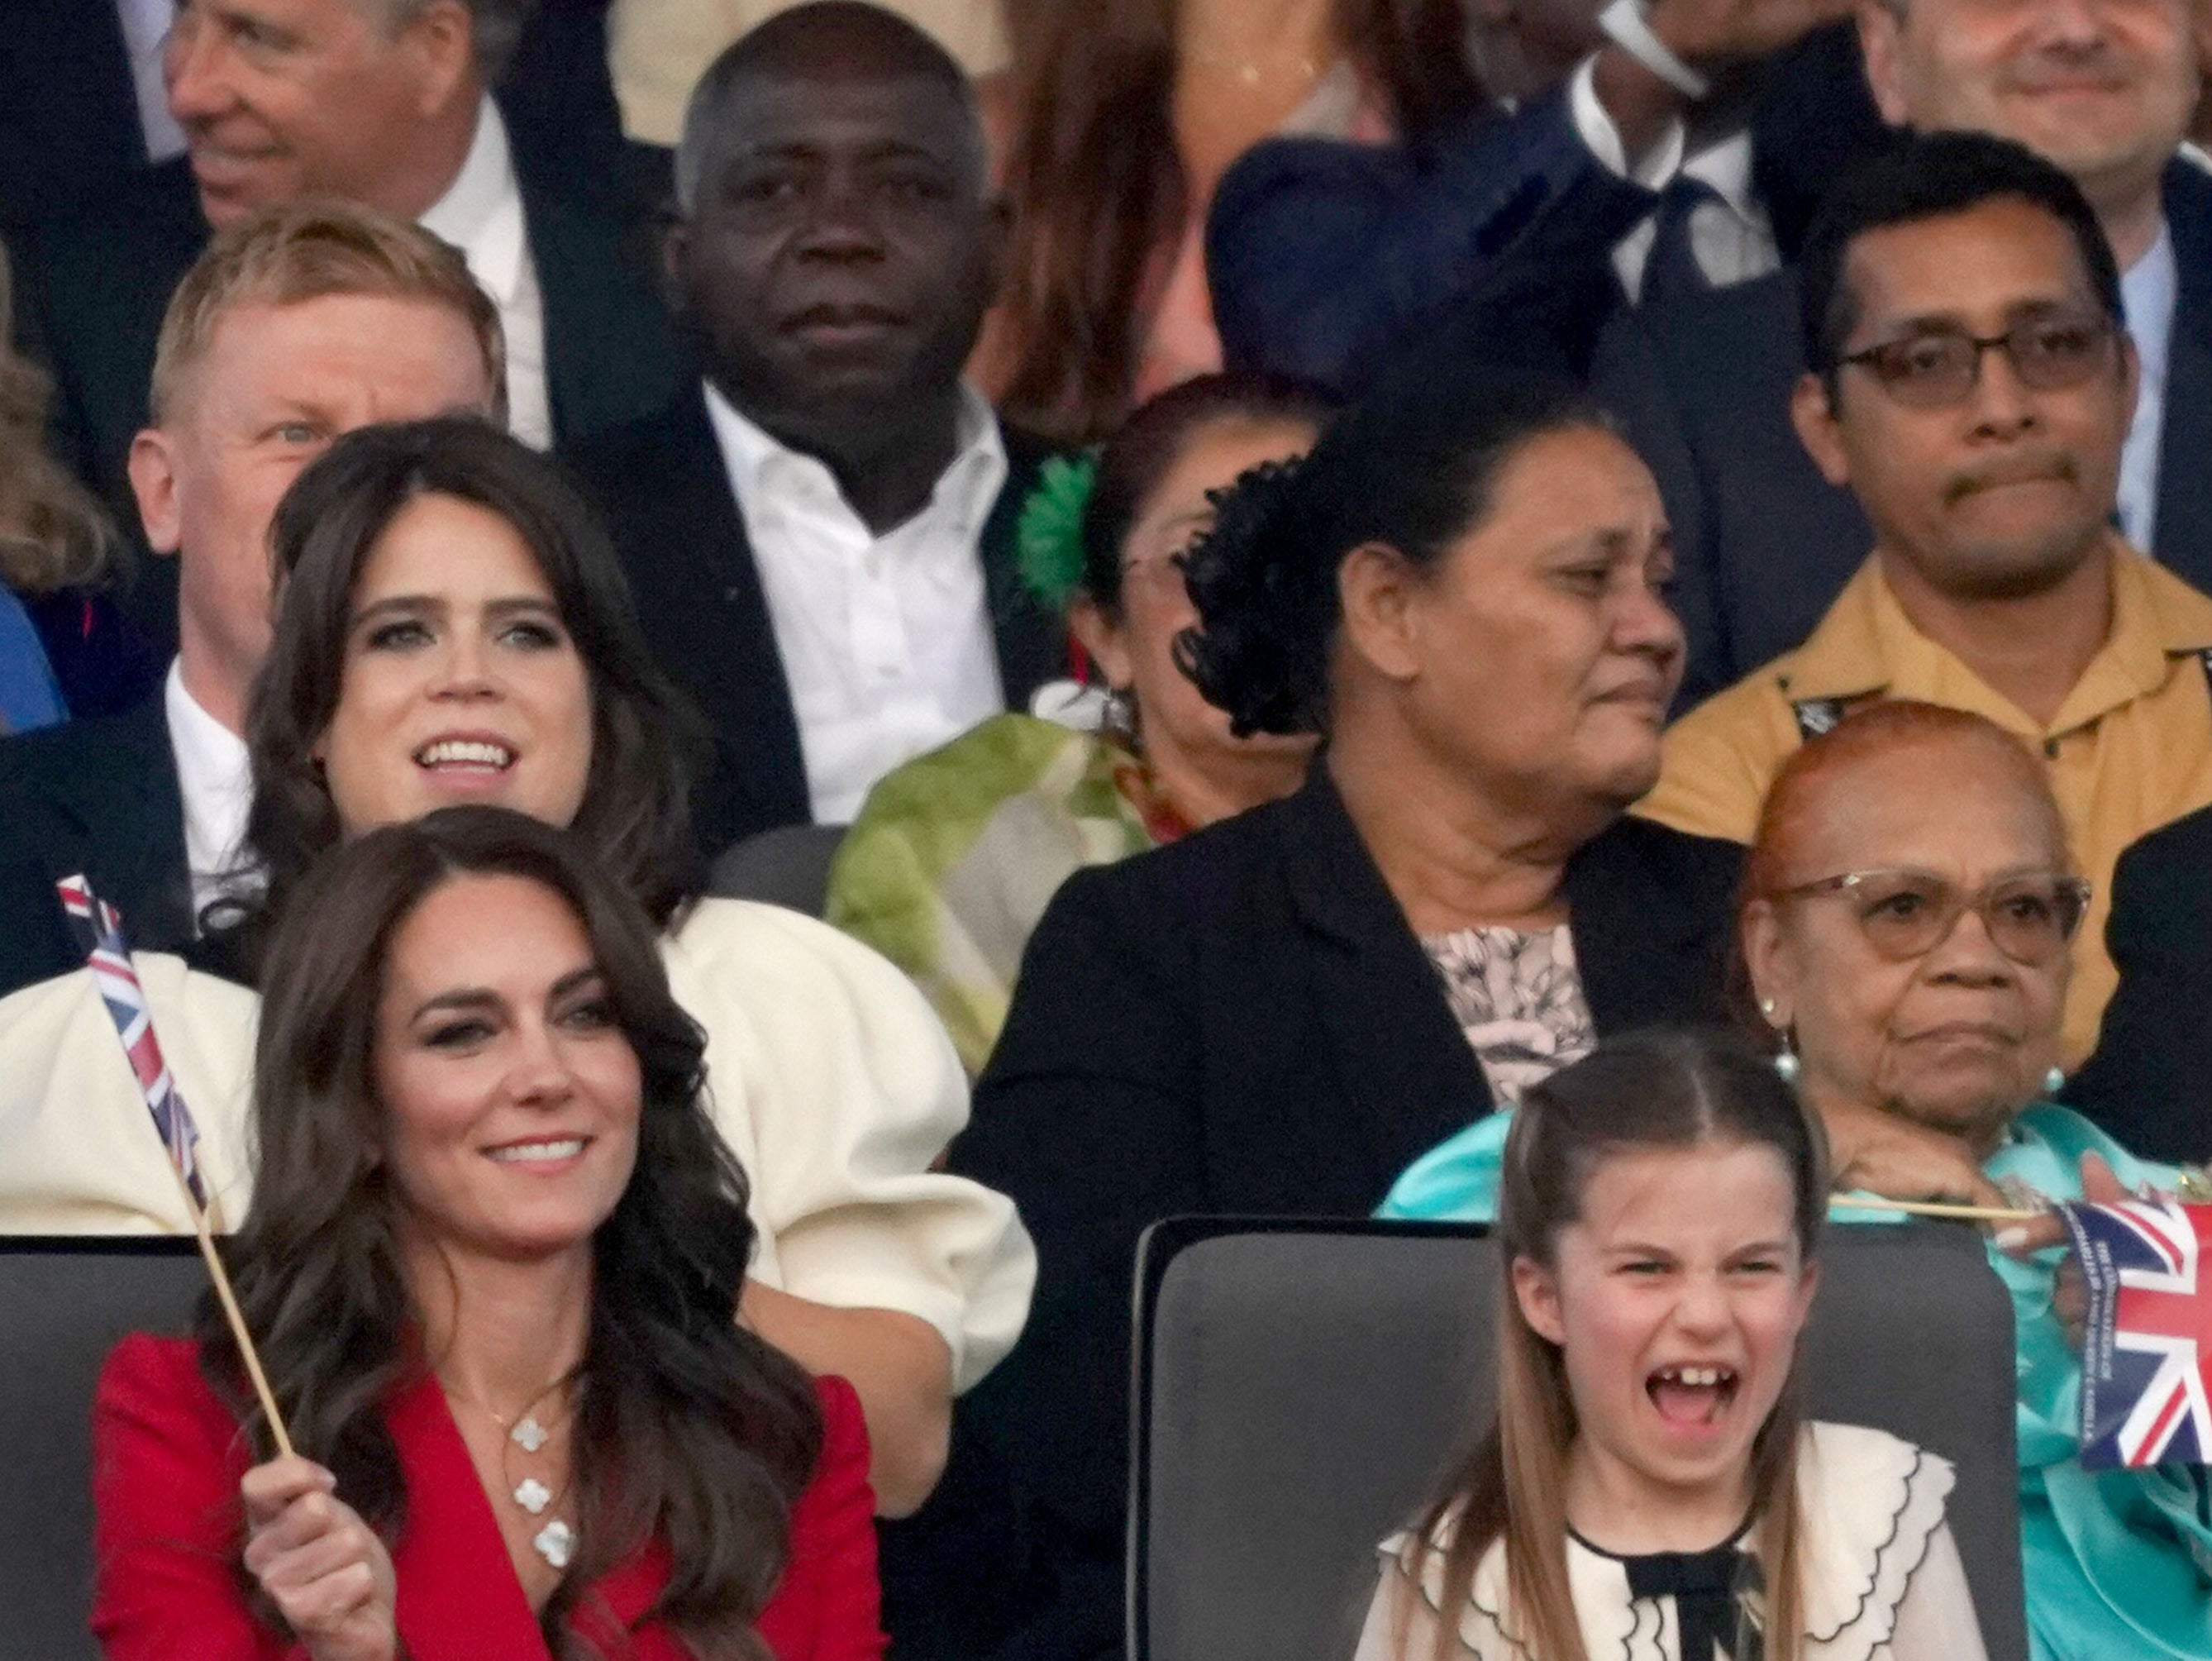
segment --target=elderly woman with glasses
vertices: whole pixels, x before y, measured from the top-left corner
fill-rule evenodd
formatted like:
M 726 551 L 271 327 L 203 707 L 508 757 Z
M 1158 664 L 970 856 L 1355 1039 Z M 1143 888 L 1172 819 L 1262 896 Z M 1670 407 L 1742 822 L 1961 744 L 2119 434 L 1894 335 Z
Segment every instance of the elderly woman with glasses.
M 2180 1173 L 2135 1158 L 2075 1112 L 2051 1103 L 2072 939 L 2087 906 L 2046 776 L 2023 745 L 1979 715 L 1898 701 L 1855 715 L 1786 760 L 1768 794 L 1747 866 L 1739 936 L 1748 989 L 1783 1071 L 1828 1130 L 1838 1186 L 1900 1199 L 1953 1199 L 2023 1207 L 2178 1185 Z M 2062 1252 L 2056 1226 L 2043 1222 L 1992 1238 L 1989 1257 L 2015 1304 L 2020 1488 L 2032 1647 L 2038 1661 L 2127 1656 L 2212 1658 L 2212 1491 L 2196 1466 L 2091 1472 L 2079 1463 L 2077 1339 L 2060 1316 Z M 1500 1135 L 1468 1133 L 1424 1157 L 1394 1189 L 1385 1215 L 1486 1219 L 1494 1208 Z

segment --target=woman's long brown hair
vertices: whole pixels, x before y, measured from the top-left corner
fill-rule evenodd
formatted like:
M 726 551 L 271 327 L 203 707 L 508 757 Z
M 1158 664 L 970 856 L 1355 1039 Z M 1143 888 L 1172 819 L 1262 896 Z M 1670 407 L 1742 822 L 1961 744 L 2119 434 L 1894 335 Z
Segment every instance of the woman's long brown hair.
M 1034 40 L 1034 60 L 1013 68 L 1017 125 L 1006 161 L 1005 186 L 1015 216 L 1008 278 L 998 319 L 1011 344 L 1001 409 L 1014 424 L 1068 444 L 1102 438 L 1127 413 L 1159 286 L 1187 222 L 1190 190 L 1176 132 L 1173 106 L 1178 70 L 1175 0 L 1052 0 L 1049 17 L 1016 38 Z M 1426 148 L 1486 101 L 1465 64 L 1460 0 L 1335 0 L 1335 33 L 1365 83 L 1379 90 L 1402 139 Z
M 581 924 L 616 1023 L 638 1057 L 641 1083 L 636 1165 L 613 1212 L 594 1234 L 591 1322 L 577 1383 L 573 1471 L 580 1548 L 540 1616 L 548 1646 L 564 1661 L 626 1655 L 623 1634 L 587 1589 L 652 1537 L 667 1543 L 673 1573 L 653 1609 L 702 1661 L 770 1661 L 751 1623 L 774 1592 L 788 1557 L 790 1512 L 818 1461 L 823 1429 L 812 1385 L 798 1366 L 736 1322 L 753 1239 L 746 1178 L 702 1105 L 704 1036 L 671 998 L 651 922 L 578 837 L 504 809 L 468 806 L 373 831 L 329 853 L 306 873 L 270 945 L 254 1074 L 255 1196 L 245 1225 L 226 1248 L 237 1295 L 298 1451 L 334 1472 L 338 1494 L 388 1542 L 404 1526 L 408 1485 L 382 1412 L 389 1396 L 427 1366 L 398 1238 L 401 1205 L 380 1151 L 386 1140 L 374 1060 L 385 961 L 393 936 L 430 892 L 472 873 L 520 876 L 559 896 Z M 209 1298 L 198 1322 L 202 1371 L 252 1433 L 258 1459 L 273 1456 L 224 1323 Z M 275 1609 L 248 1586 L 257 1612 L 276 1626 Z
M 1477 1567 L 1493 1542 L 1505 1542 L 1506 1595 L 1500 1619 L 1510 1636 L 1541 1661 L 1589 1661 L 1568 1579 L 1565 1477 L 1577 1426 L 1561 1351 L 1535 1332 L 1521 1314 L 1511 1277 L 1516 1258 L 1553 1266 L 1559 1232 L 1575 1220 L 1588 1180 L 1608 1156 L 1636 1148 L 1747 1145 L 1772 1147 L 1790 1171 L 1801 1260 L 1809 1263 L 1824 1217 L 1828 1182 L 1825 1145 L 1817 1125 L 1768 1063 L 1731 1034 L 1656 1030 L 1607 1041 L 1589 1056 L 1531 1089 L 1518 1109 L 1504 1151 L 1498 1200 L 1498 1407 L 1494 1421 L 1468 1452 L 1449 1469 L 1413 1533 L 1413 1580 L 1430 1560 L 1442 1564 L 1437 1661 L 1457 1652 L 1457 1611 L 1468 1597 Z M 1774 1409 L 1753 1442 L 1751 1469 L 1758 1557 L 1765 1589 L 1765 1654 L 1768 1661 L 1799 1661 L 1802 1652 L 1801 1520 L 1794 1474 L 1802 1420 L 1795 1366 Z M 1418 1591 L 1409 1585 L 1401 1609 L 1408 1615 Z

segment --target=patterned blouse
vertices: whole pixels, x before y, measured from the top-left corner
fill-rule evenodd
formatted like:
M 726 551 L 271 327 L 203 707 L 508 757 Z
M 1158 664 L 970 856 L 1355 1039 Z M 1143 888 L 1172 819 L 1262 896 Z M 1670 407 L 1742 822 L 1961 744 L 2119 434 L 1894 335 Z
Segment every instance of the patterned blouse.
M 1595 1048 L 1595 1035 L 1580 980 L 1569 927 L 1565 923 L 1535 933 L 1504 927 L 1476 927 L 1423 939 L 1423 944 L 1443 980 L 1452 1012 L 1474 1051 L 1498 1107 L 1516 1106 L 1528 1088 Z

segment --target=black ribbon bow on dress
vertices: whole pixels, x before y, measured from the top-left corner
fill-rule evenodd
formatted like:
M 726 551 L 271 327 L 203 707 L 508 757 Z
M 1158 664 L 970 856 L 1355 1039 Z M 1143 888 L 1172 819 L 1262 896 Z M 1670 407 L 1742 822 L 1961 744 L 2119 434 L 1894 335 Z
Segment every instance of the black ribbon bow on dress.
M 1757 1560 L 1730 1544 L 1696 1554 L 1656 1554 L 1623 1559 L 1632 1600 L 1673 1598 L 1680 1634 L 1679 1661 L 1764 1661 L 1759 1626 L 1745 1606 L 1746 1598 L 1759 1591 L 1761 1582 Z

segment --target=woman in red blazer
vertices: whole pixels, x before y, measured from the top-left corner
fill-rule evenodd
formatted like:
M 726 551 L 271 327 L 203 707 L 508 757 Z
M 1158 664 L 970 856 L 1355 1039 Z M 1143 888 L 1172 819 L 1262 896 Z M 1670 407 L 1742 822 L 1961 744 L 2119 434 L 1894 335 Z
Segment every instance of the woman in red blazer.
M 126 1339 L 106 1364 L 95 1406 L 97 1588 L 93 1626 L 112 1661 L 874 1661 L 881 1656 L 866 1434 L 850 1386 L 805 1373 L 734 1321 L 750 1239 L 742 1174 L 703 1113 L 701 1036 L 670 1000 L 648 922 L 553 828 L 502 809 L 460 807 L 375 831 L 329 855 L 278 924 L 267 963 L 253 1106 L 259 1159 L 253 1212 L 225 1254 L 299 1456 L 277 1458 L 224 1326 L 206 1311 L 197 1340 Z M 538 645 L 520 673 L 560 678 Z

